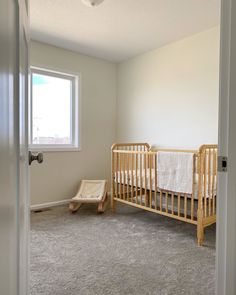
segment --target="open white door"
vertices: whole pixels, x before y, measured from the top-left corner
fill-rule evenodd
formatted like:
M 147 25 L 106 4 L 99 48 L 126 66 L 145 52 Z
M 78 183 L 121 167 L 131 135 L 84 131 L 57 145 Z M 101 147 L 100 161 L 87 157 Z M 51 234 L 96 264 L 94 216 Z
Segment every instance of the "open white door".
M 221 35 L 220 87 L 219 141 L 219 155 L 227 157 L 227 172 L 219 172 L 219 180 L 217 212 L 217 256 L 216 260 L 217 274 L 217 295 L 236 295 L 236 1 L 232 0 L 222 0 Z
M 28 295 L 28 251 L 27 247 L 28 243 L 29 213 L 28 188 L 28 137 L 27 132 L 28 126 L 27 117 L 28 111 L 27 107 L 28 101 L 27 97 L 28 91 L 28 48 L 29 36 L 28 31 L 27 0 L 1 0 L 0 3 L 0 235 L 1 239 L 0 244 L 0 293 L 6 295 Z
M 28 0 L 20 0 L 19 3 L 20 8 L 19 15 L 19 155 L 20 153 L 19 162 L 19 218 L 19 233 L 20 265 L 19 269 L 20 273 L 20 284 L 19 288 L 20 290 L 19 294 L 24 295 L 28 293 L 29 282 L 28 281 L 29 273 L 28 275 L 29 267 L 29 251 L 28 246 L 29 244 L 30 212 L 28 170 L 29 163 L 28 154 L 28 103 L 29 81 L 29 28 L 28 5 Z

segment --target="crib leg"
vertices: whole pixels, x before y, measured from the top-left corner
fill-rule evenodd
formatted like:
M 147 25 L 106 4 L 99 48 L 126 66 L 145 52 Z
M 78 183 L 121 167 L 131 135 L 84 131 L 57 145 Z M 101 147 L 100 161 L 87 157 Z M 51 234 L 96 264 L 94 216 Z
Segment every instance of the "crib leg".
M 145 195 L 145 206 L 149 206 L 149 191 L 147 191 Z
M 197 234 L 198 246 L 202 246 L 204 239 L 204 233 L 203 218 L 203 210 L 198 210 L 198 217 L 197 230 Z
M 204 227 L 202 226 L 203 227 L 198 226 L 197 235 L 198 242 L 198 246 L 202 246 L 204 239 Z
M 115 213 L 116 211 L 116 206 L 115 201 L 113 195 L 111 198 L 111 204 L 112 212 Z

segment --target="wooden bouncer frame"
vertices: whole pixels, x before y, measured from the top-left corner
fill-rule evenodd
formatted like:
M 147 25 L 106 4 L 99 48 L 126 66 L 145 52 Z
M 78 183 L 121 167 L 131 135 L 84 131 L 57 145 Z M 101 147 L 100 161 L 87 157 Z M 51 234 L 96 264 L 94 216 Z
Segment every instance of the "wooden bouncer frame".
M 217 171 L 217 145 L 203 145 L 197 150 L 156 149 L 151 151 L 150 145 L 146 143 L 116 143 L 111 147 L 112 159 L 112 188 L 111 205 L 114 213 L 115 211 L 115 203 L 119 202 L 176 219 L 185 222 L 192 224 L 197 226 L 197 237 L 198 245 L 201 246 L 204 240 L 204 229 L 216 222 L 216 201 Z M 193 187 L 192 194 L 186 194 L 158 189 L 157 178 L 157 155 L 158 151 L 181 152 L 189 152 L 193 153 Z M 144 171 L 144 179 L 138 176 L 138 170 Z M 197 199 L 193 197 L 197 186 Z M 197 173 L 197 184 L 194 178 Z M 128 176 L 132 170 L 131 176 Z M 123 178 L 118 181 L 119 177 Z M 150 177 L 146 177 L 149 173 Z

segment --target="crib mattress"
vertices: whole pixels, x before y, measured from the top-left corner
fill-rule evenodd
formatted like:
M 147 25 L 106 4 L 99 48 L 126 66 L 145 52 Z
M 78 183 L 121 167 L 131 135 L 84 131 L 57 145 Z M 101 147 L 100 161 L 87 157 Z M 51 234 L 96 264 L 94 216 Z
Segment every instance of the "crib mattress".
M 155 191 L 155 169 L 151 169 L 151 174 L 149 169 L 146 170 L 146 176 L 145 173 L 145 169 L 143 169 L 140 174 L 140 170 L 132 170 L 118 171 L 115 175 L 115 182 L 119 184 L 123 184 L 132 186 L 136 187 L 136 183 L 137 181 L 137 186 L 138 188 L 142 187 L 144 190 L 146 186 L 149 191 L 151 186 L 152 191 Z M 207 197 L 212 197 L 216 195 L 216 178 L 214 182 L 215 183 L 215 187 L 214 188 L 210 187 L 209 189 L 208 185 L 208 181 L 206 181 L 206 186 L 202 185 L 202 194 L 207 196 L 205 197 L 209 198 Z M 194 176 L 194 180 L 193 193 L 194 199 L 198 199 L 198 175 L 196 172 Z M 158 182 L 157 184 L 156 191 L 160 190 L 162 189 L 158 187 Z M 172 192 L 175 193 L 185 194 L 185 192 Z M 203 191 L 205 191 L 204 187 L 206 187 L 206 192 Z M 145 186 L 145 181 L 146 181 L 146 185 Z M 133 173 L 133 177 L 132 179 L 132 175 Z

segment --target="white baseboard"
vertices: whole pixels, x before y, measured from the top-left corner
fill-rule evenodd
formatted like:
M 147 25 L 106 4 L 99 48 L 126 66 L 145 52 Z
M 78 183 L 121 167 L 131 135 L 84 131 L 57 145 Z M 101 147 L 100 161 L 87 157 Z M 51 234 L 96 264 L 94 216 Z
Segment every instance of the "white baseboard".
M 31 211 L 39 210 L 47 208 L 54 207 L 56 206 L 69 204 L 69 203 L 71 199 L 69 199 L 65 200 L 58 201 L 43 203 L 41 204 L 31 205 L 30 208 Z

